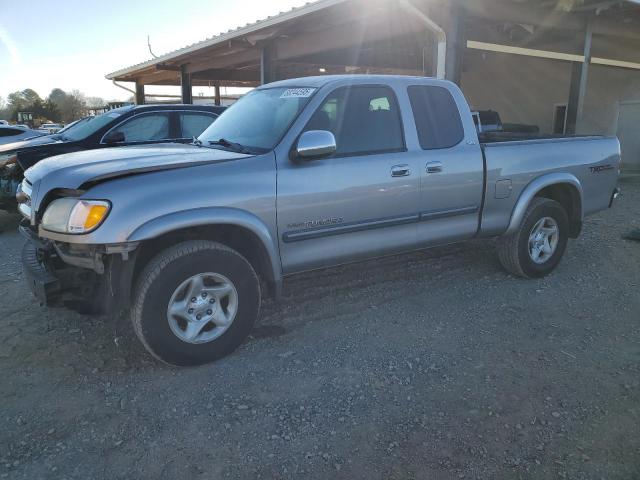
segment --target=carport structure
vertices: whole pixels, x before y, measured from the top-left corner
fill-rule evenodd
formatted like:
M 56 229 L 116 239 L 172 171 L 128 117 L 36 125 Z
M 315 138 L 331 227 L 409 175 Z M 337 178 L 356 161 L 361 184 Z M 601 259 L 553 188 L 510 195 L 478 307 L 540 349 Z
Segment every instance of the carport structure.
M 336 0 L 320 0 L 175 51 L 152 60 L 107 75 L 107 79 L 136 83 L 136 102 L 143 103 L 145 85 L 181 85 L 183 102 L 190 103 L 192 86 L 230 86 L 251 87 L 279 79 L 327 73 L 359 73 L 366 72 L 428 75 L 431 71 L 433 58 L 430 39 L 434 31 L 444 37 L 436 24 L 407 1 L 374 0 L 370 1 Z
M 461 85 L 473 108 L 498 110 L 506 121 L 533 124 L 542 130 L 559 132 L 616 133 L 620 105 L 640 101 L 640 4 L 626 0 L 320 0 L 214 37 L 142 63 L 108 74 L 107 79 L 136 83 L 136 103 L 144 103 L 144 85 L 181 85 L 183 103 L 192 103 L 192 86 L 212 86 L 216 88 L 216 103 L 220 103 L 220 86 L 250 87 L 280 79 L 310 75 L 344 73 L 382 73 L 435 76 L 449 79 Z

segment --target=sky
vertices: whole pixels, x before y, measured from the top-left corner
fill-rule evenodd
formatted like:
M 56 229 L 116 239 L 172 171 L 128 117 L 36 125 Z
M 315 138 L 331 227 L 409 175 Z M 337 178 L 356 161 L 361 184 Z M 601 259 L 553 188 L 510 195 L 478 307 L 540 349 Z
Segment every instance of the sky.
M 117 87 L 104 78 L 106 74 L 152 58 L 147 45 L 148 34 L 153 51 L 157 56 L 229 30 L 304 4 L 307 0 L 98 0 L 0 0 L 0 96 L 6 98 L 9 93 L 31 87 L 44 99 L 54 87 L 68 91 L 77 89 L 89 96 L 97 96 L 108 100 L 124 100 L 130 97 L 130 93 Z M 146 87 L 146 93 L 179 93 L 178 88 L 167 91 L 166 87 Z M 205 95 L 213 93 L 201 89 Z

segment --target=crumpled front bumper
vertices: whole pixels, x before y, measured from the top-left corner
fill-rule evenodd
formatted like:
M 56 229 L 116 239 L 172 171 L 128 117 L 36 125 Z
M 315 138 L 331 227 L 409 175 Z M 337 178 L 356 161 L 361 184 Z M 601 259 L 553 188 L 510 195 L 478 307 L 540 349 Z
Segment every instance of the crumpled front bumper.
M 101 273 L 96 272 L 91 258 L 66 251 L 63 245 L 39 238 L 24 220 L 18 230 L 27 240 L 22 251 L 23 272 L 29 287 L 34 295 L 43 306 L 66 306 L 84 313 L 101 314 L 114 314 L 128 306 L 130 295 L 136 252 L 128 252 L 126 261 L 121 254 L 101 254 Z
M 35 243 L 28 240 L 24 245 L 22 251 L 22 256 L 23 272 L 27 282 L 32 292 L 41 304 L 47 306 L 52 306 L 58 303 L 61 297 L 62 288 L 60 280 L 54 275 L 53 270 L 48 264 L 47 253 L 43 250 Z

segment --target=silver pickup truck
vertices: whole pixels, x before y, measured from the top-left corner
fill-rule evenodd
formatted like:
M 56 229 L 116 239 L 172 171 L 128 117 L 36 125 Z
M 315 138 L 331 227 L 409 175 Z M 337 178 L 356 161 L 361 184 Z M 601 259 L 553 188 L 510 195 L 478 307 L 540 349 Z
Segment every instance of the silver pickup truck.
M 321 76 L 280 81 L 253 90 L 223 114 L 191 145 L 169 144 L 79 152 L 50 158 L 27 170 L 17 198 L 24 220 L 21 230 L 28 240 L 23 251 L 24 271 L 36 296 L 46 305 L 68 305 L 97 312 L 129 310 L 137 336 L 153 356 L 174 365 L 193 365 L 212 361 L 232 352 L 252 330 L 264 295 L 279 296 L 284 275 L 474 238 L 498 237 L 498 255 L 506 270 L 518 276 L 539 277 L 550 273 L 560 261 L 569 240 L 578 236 L 585 216 L 609 207 L 616 195 L 620 147 L 616 137 L 541 138 L 509 137 L 479 138 L 461 89 L 452 83 L 420 77 L 384 76 Z

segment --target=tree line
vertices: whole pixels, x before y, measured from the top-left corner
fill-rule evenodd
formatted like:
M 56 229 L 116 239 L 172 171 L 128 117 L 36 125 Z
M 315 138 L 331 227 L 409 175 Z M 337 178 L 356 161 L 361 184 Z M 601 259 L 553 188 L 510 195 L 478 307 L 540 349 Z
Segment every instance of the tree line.
M 33 113 L 34 124 L 49 121 L 59 123 L 68 123 L 85 116 L 88 108 L 104 107 L 105 103 L 101 97 L 87 97 L 81 92 L 77 90 L 66 92 L 59 88 L 54 88 L 46 98 L 42 99 L 33 89 L 29 88 L 9 94 L 6 100 L 0 96 L 0 119 L 18 121 L 18 112 L 29 112 Z

